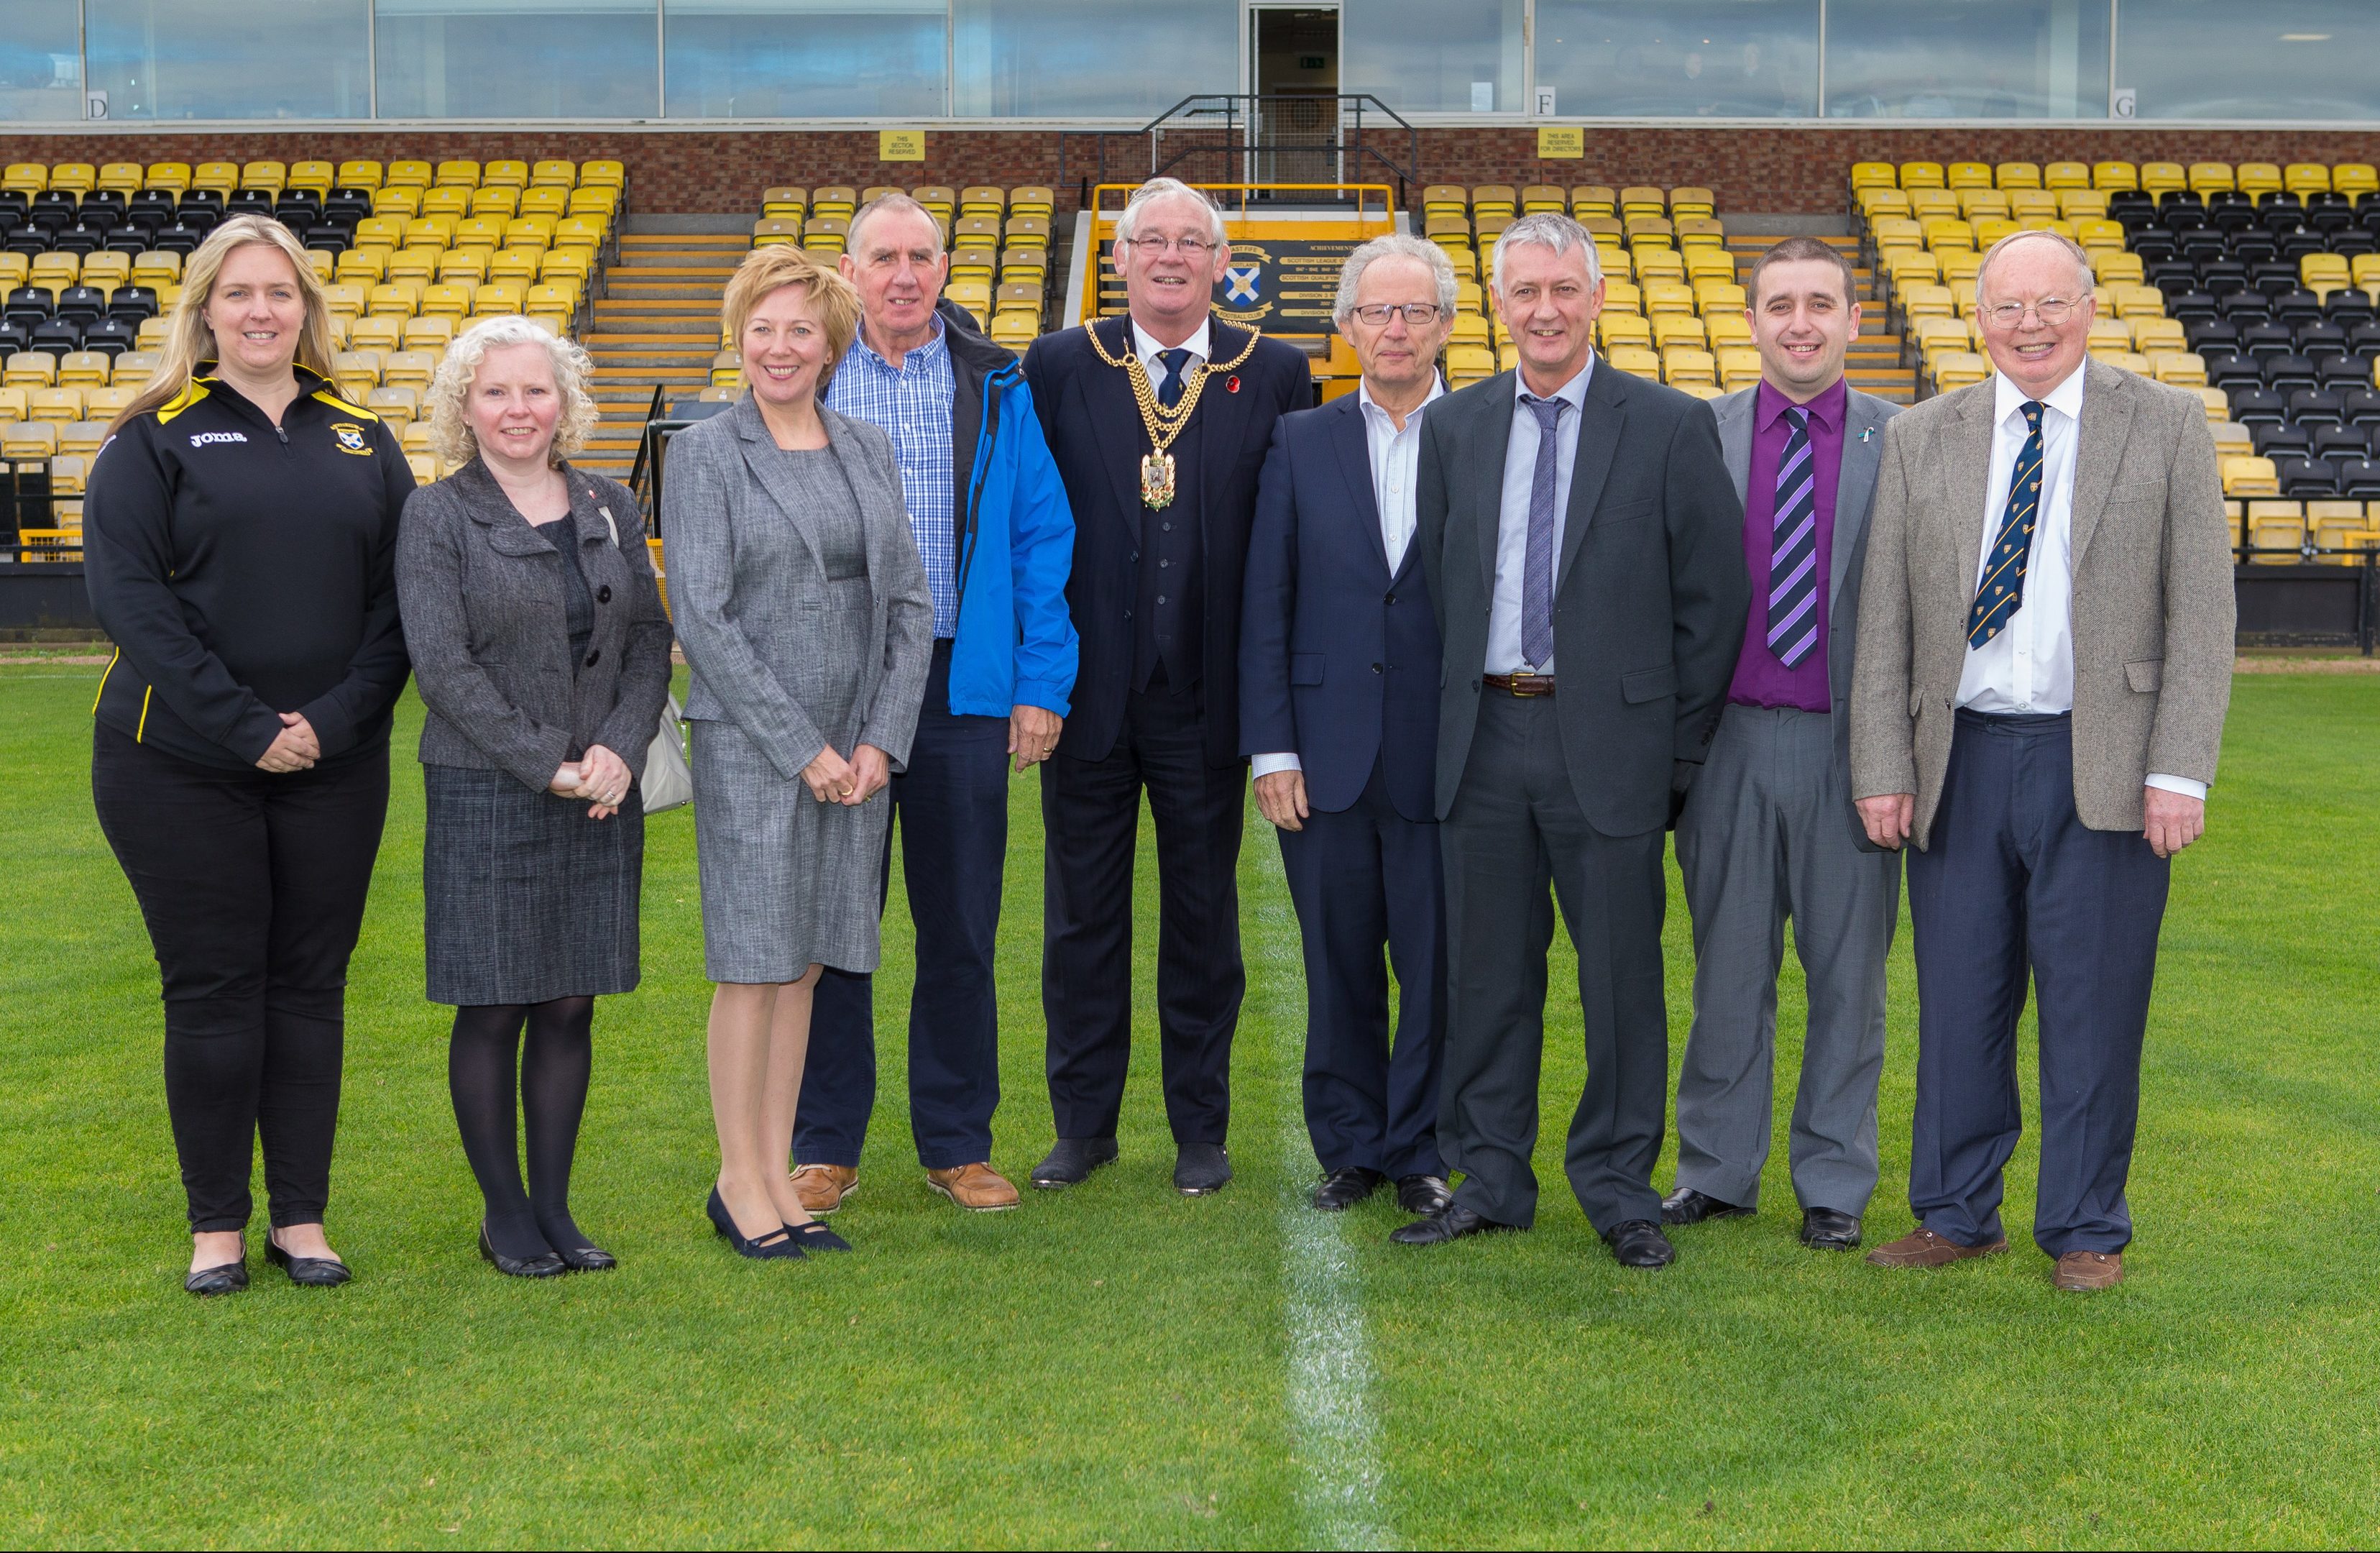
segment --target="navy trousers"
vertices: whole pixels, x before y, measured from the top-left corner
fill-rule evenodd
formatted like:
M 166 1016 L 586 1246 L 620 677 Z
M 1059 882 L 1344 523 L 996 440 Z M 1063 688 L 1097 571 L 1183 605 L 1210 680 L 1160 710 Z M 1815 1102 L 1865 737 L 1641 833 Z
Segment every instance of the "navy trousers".
M 1007 719 L 951 714 L 948 687 L 952 643 L 944 637 L 934 644 L 928 685 L 906 770 L 890 782 L 893 826 L 888 826 L 883 887 L 889 889 L 891 834 L 895 826 L 902 834 L 905 885 L 916 933 L 915 975 L 909 1008 L 909 1086 L 912 1132 L 919 1161 L 927 1169 L 947 1169 L 990 1159 L 991 1122 L 1000 1098 L 995 952 L 1007 832 Z M 796 1114 L 794 1154 L 797 1161 L 857 1167 L 876 1095 L 872 977 L 825 969 L 816 993 L 810 1038 Z
M 1208 765 L 1202 692 L 1155 687 L 1129 694 L 1118 741 L 1105 759 L 1084 760 L 1059 754 L 1040 768 L 1045 843 L 1045 935 L 1043 978 L 1048 1079 L 1057 1134 L 1065 1138 L 1113 1137 L 1117 1128 L 1132 1044 L 1134 872 L 1144 791 L 1154 831 L 1160 880 L 1156 997 L 1164 1101 L 1176 1145 L 1226 1142 L 1231 1050 L 1245 985 L 1239 934 L 1236 871 L 1246 803 L 1246 764 Z
M 1443 870 L 1437 823 L 1405 819 L 1390 803 L 1378 761 L 1360 796 L 1343 812 L 1312 811 L 1299 831 L 1278 831 L 1287 880 L 1300 922 L 1308 1009 L 1303 1089 L 1305 1120 L 1317 1158 L 1325 1171 L 1363 1167 L 1394 1177 L 1444 1174 L 1436 1139 L 1446 1005 Z M 1398 1016 L 1391 1048 L 1388 974 L 1392 959 L 1399 990 Z
M 2089 830 L 2075 813 L 2070 716 L 1994 716 L 1961 711 L 1928 847 L 1906 861 L 1921 1021 L 1909 1200 L 1919 1223 L 1962 1245 L 1999 1240 L 2004 1168 L 2022 1134 L 2015 1039 L 2030 977 L 2038 996 L 2041 1142 L 2034 1239 L 2046 1254 L 2120 1251 L 2132 1238 L 2125 1191 L 2139 1106 L 2139 1069 L 2170 867 L 2138 832 Z

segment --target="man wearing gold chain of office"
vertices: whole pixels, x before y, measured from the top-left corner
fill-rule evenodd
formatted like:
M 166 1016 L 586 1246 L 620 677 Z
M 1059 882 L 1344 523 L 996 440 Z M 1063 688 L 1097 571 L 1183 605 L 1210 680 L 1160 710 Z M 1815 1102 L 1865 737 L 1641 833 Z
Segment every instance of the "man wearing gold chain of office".
M 1125 281 L 1128 314 L 1039 338 L 1026 356 L 1026 379 L 1075 517 L 1075 549 L 1067 595 L 1081 649 L 1072 713 L 1040 780 L 1046 836 L 1044 997 L 1056 1146 L 1031 1176 L 1037 1188 L 1072 1187 L 1114 1159 L 1132 1027 L 1132 873 L 1144 790 L 1155 827 L 1160 880 L 1157 994 L 1166 1112 L 1175 1148 L 1173 1186 L 1186 1195 L 1210 1195 L 1228 1182 L 1229 1052 L 1244 989 L 1235 878 L 1245 807 L 1245 761 L 1239 754 L 1237 658 L 1243 572 L 1258 476 L 1279 416 L 1312 404 L 1311 377 L 1302 352 L 1213 317 L 1210 301 L 1231 259 L 1224 219 L 1204 194 L 1172 178 L 1154 178 L 1135 193 L 1119 218 L 1114 260 Z

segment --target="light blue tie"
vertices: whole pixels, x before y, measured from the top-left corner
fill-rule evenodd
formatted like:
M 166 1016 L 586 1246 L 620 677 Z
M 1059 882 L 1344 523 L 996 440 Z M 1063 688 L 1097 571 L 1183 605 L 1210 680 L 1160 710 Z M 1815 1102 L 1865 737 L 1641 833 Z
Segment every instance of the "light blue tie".
M 1531 483 L 1522 598 L 1520 640 L 1524 657 L 1531 666 L 1540 668 L 1551 661 L 1554 653 L 1553 610 L 1558 437 L 1561 413 L 1571 406 L 1561 398 L 1543 399 L 1524 394 L 1519 400 L 1536 415 L 1540 432 Z

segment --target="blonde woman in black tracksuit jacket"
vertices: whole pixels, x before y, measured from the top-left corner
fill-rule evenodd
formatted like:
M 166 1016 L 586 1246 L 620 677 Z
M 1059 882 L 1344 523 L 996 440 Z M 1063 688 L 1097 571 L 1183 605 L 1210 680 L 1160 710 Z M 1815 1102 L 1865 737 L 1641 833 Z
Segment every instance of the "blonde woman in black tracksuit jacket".
M 322 1231 L 341 1075 L 345 983 L 384 818 L 391 712 L 408 674 L 393 572 L 400 510 L 414 483 L 393 431 L 326 382 L 329 338 L 322 291 L 295 242 L 276 222 L 239 217 L 221 224 L 190 260 L 164 362 L 95 459 L 85 504 L 85 573 L 96 616 L 116 647 L 94 705 L 93 792 L 99 820 L 137 895 L 163 976 L 165 1086 L 194 1240 L 188 1291 L 208 1295 L 245 1288 L 251 1151 L 261 1132 L 273 1227 L 265 1254 L 299 1283 L 336 1284 L 349 1276 Z

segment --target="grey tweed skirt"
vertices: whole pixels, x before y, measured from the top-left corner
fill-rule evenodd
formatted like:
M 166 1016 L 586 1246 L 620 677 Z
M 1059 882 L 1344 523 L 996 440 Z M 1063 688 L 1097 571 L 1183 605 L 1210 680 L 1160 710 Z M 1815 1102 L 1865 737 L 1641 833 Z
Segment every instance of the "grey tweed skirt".
M 426 800 L 423 879 L 428 998 L 450 1006 L 523 1003 L 631 991 L 640 980 L 638 913 L 644 834 L 640 795 L 632 785 L 621 812 L 604 821 L 588 819 L 586 803 L 532 792 L 504 772 L 436 765 L 423 766 Z

